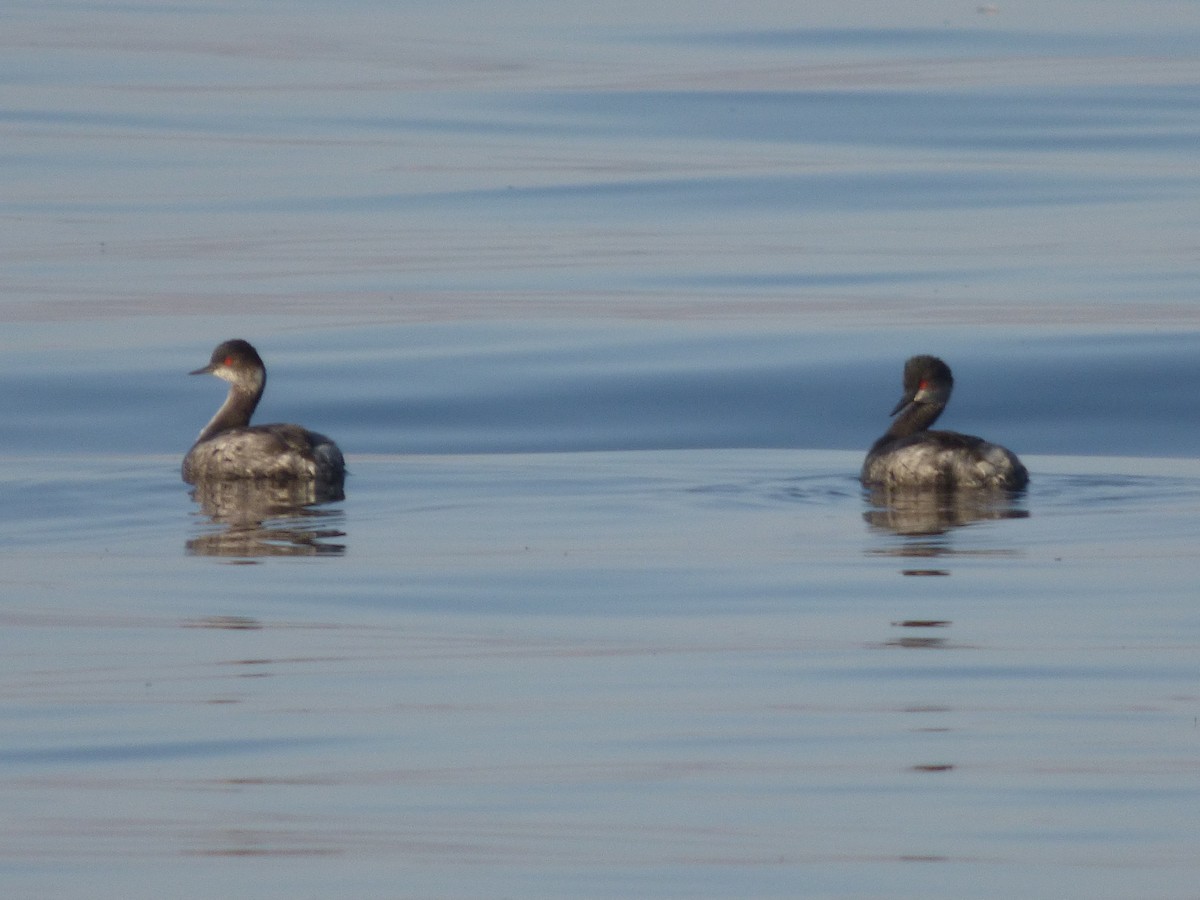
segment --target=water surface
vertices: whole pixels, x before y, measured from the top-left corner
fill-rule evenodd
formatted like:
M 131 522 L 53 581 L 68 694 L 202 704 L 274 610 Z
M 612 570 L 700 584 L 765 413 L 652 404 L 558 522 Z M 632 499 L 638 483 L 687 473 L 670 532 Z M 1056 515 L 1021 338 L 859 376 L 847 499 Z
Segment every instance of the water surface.
M 1111 2 L 889 7 L 612 4 L 327 4 L 15 4 L 0 38 L 0 222 L 0 385 L 9 419 L 3 437 L 0 603 L 0 866 L 7 896 L 716 897 L 1193 897 L 1198 874 L 1197 393 L 1197 12 L 1189 5 Z M 340 441 L 351 469 L 345 501 L 296 509 L 270 491 L 191 495 L 177 475 L 182 454 L 220 401 L 222 384 L 185 375 L 234 335 L 256 343 L 272 373 L 261 419 L 299 421 Z M 872 505 L 855 473 L 899 395 L 902 360 L 919 351 L 945 356 L 957 378 L 945 425 L 1011 445 L 1033 474 L 1027 493 L 983 502 Z

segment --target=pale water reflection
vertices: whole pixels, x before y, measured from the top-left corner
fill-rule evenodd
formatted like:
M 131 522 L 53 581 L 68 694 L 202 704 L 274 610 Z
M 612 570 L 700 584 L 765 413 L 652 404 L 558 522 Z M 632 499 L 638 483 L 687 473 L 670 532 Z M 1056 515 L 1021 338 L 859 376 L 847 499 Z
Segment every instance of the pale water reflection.
M 976 522 L 1027 517 L 1030 512 L 1025 508 L 1023 491 L 1014 492 L 1001 488 L 945 489 L 918 489 L 875 486 L 866 493 L 871 508 L 864 513 L 865 520 L 874 527 L 905 535 L 935 535 Z
M 345 552 L 345 544 L 336 542 L 346 536 L 339 526 L 343 517 L 342 509 L 320 508 L 324 504 L 342 501 L 345 496 L 342 486 L 305 480 L 280 483 L 262 480 L 204 480 L 190 491 L 192 499 L 199 504 L 201 511 L 218 528 L 186 540 L 188 554 L 239 557 L 340 555 Z

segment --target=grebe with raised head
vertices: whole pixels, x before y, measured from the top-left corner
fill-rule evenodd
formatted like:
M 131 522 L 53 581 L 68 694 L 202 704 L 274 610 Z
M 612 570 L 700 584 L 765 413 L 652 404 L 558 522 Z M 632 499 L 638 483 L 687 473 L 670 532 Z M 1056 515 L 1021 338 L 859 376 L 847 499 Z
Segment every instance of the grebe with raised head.
M 904 395 L 891 414 L 896 417 L 890 428 L 869 450 L 861 471 L 863 485 L 905 488 L 991 488 L 1020 489 L 1028 483 L 1028 471 L 1010 450 L 975 436 L 949 431 L 928 431 L 944 410 L 954 385 L 951 370 L 940 358 L 920 354 L 906 361 L 903 378 Z
M 344 480 L 345 468 L 342 452 L 331 439 L 293 424 L 271 424 L 251 426 L 250 421 L 266 386 L 266 369 L 256 349 L 243 339 L 225 341 L 215 348 L 208 365 L 189 374 L 211 374 L 231 384 L 226 399 L 211 421 L 206 425 L 183 460 L 181 477 L 188 483 L 216 480 L 259 479 L 277 481 L 309 480 L 339 487 Z

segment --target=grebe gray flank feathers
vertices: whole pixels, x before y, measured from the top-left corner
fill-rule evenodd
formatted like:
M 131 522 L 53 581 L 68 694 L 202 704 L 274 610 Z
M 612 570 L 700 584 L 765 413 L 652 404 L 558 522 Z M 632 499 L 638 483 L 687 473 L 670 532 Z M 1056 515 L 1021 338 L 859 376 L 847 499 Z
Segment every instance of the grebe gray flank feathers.
M 861 471 L 863 485 L 905 488 L 991 488 L 1020 489 L 1028 483 L 1028 472 L 1012 451 L 975 436 L 949 431 L 928 431 L 944 410 L 953 388 L 953 378 L 949 367 L 939 358 L 927 355 L 911 357 L 905 364 L 903 377 L 904 395 L 890 414 L 896 417 L 890 428 L 869 450 Z
M 182 461 L 183 481 L 193 484 L 208 480 L 260 479 L 276 481 L 309 480 L 340 487 L 344 479 L 345 467 L 342 452 L 329 438 L 293 424 L 271 424 L 251 426 L 250 421 L 266 386 L 266 369 L 256 349 L 245 340 L 234 339 L 215 347 L 208 365 L 189 374 L 211 374 L 228 382 L 230 386 L 227 398 Z

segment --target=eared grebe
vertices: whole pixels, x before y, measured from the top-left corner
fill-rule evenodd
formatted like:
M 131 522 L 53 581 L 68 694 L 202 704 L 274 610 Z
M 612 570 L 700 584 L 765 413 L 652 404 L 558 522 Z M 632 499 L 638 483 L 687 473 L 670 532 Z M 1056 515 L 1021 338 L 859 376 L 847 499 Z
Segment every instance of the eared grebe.
M 921 355 L 909 358 L 904 367 L 904 395 L 891 414 L 896 417 L 890 428 L 869 450 L 860 477 L 864 484 L 906 488 L 995 488 L 1016 489 L 1024 487 L 1029 479 L 1026 469 L 1011 451 L 977 437 L 950 431 L 928 431 L 947 405 L 953 386 L 952 372 L 943 361 L 933 356 Z
M 250 419 L 262 395 L 266 381 L 266 368 L 255 348 L 246 341 L 234 339 L 215 347 L 208 365 L 189 374 L 211 374 L 231 383 L 226 400 L 199 436 L 183 460 L 182 475 L 184 482 L 193 483 L 215 480 L 258 479 L 277 481 L 309 480 L 329 485 L 341 486 L 345 473 L 343 454 L 329 438 L 293 424 L 273 424 L 250 426 Z

